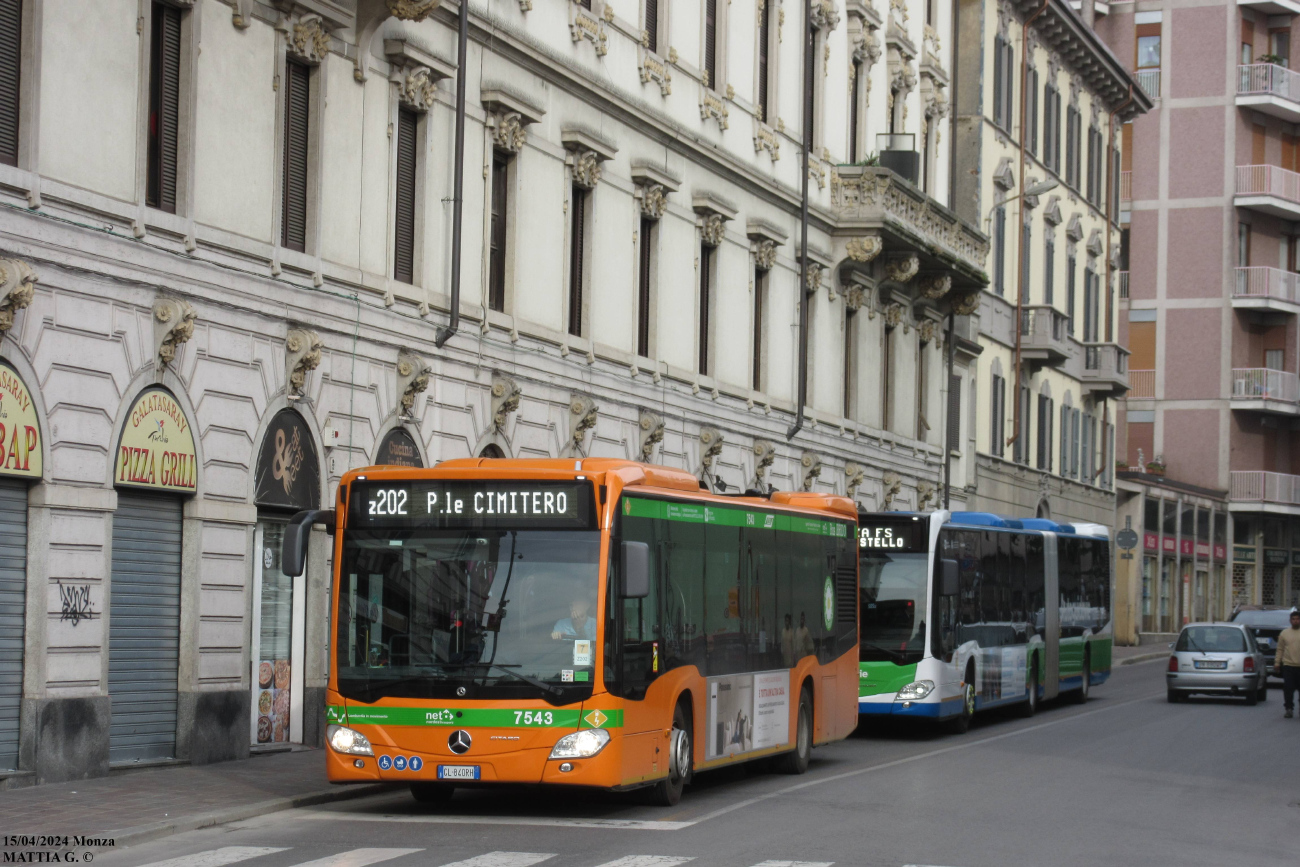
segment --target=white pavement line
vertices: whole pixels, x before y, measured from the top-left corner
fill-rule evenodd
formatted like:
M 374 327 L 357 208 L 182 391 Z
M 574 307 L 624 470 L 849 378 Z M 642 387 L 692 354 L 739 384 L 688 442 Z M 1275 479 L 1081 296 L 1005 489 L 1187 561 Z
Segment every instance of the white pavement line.
M 287 847 L 264 847 L 230 846 L 151 863 L 142 867 L 219 867 L 270 854 L 286 851 Z
M 598 867 L 673 867 L 694 860 L 693 856 L 686 857 L 678 856 L 633 855 L 621 858 L 604 864 Z
M 454 862 L 442 867 L 528 867 L 556 857 L 554 854 L 510 852 L 496 851 L 465 860 Z
M 972 748 L 1070 722 L 1137 703 L 1147 702 L 1159 694 L 1153 694 L 1148 696 L 1042 723 L 1004 733 L 945 747 L 871 766 L 828 776 L 782 788 L 762 795 L 747 799 L 705 814 L 694 819 L 679 823 L 685 826 L 699 824 L 760 802 L 817 786 L 903 765 L 945 754 Z
M 397 815 L 355 814 L 342 812 L 309 810 L 302 813 L 301 818 L 339 822 L 360 822 L 440 824 L 522 825 L 529 826 L 597 828 L 619 830 L 641 830 L 674 831 L 690 827 L 695 821 L 679 822 L 655 820 L 583 819 L 568 819 L 537 817 L 500 817 L 457 815 Z
M 295 865 L 293 867 L 363 867 L 423 851 L 419 848 L 360 848 Z
M 835 862 L 806 862 L 798 861 L 770 860 L 752 866 L 755 867 L 831 867 Z M 905 867 L 917 867 L 917 865 L 905 865 Z

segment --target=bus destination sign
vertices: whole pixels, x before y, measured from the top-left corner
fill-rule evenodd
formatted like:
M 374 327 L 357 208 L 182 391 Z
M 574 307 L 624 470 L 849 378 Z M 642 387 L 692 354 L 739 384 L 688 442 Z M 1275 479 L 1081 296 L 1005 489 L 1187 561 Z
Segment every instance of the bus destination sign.
M 859 530 L 859 547 L 863 552 L 878 551 L 889 553 L 903 553 L 926 552 L 927 546 L 926 532 L 928 525 L 926 521 L 874 522 L 860 519 Z
M 585 482 L 470 481 L 460 480 L 412 481 L 356 483 L 352 496 L 350 524 L 356 527 L 415 527 L 441 529 L 483 528 L 587 529 L 594 526 L 593 492 L 590 484 Z

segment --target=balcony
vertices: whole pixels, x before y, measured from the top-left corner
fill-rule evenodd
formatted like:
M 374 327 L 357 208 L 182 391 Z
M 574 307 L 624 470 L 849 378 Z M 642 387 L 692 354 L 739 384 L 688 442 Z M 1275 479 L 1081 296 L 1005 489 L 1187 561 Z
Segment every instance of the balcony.
M 1279 65 L 1267 63 L 1239 65 L 1236 103 L 1237 107 L 1248 107 L 1291 123 L 1300 122 L 1300 74 Z
M 1112 343 L 1084 343 L 1084 368 L 1080 377 L 1085 394 L 1099 398 L 1120 397 L 1130 388 L 1127 368 L 1128 350 Z
M 1143 69 L 1138 71 L 1134 74 L 1138 84 L 1151 100 L 1156 100 L 1160 99 L 1161 71 L 1158 69 Z
M 1131 202 L 1132 198 L 1132 171 L 1120 171 L 1120 196 L 1121 202 Z
M 1129 399 L 1153 399 L 1155 395 L 1155 376 L 1156 370 L 1129 370 L 1129 391 L 1127 395 Z
M 1300 515 L 1300 476 L 1262 471 L 1232 471 L 1229 498 L 1229 511 L 1259 511 L 1293 515 Z
M 1021 333 L 1021 357 L 1033 369 L 1045 366 L 1058 366 L 1071 355 L 1067 346 L 1068 320 L 1066 315 L 1049 306 L 1028 306 L 1023 310 Z
M 1263 368 L 1233 369 L 1233 387 L 1230 407 L 1235 410 L 1255 411 L 1290 416 L 1300 415 L 1300 378 L 1294 373 Z
M 1300 274 L 1284 271 L 1275 267 L 1236 267 L 1232 299 L 1233 308 L 1240 309 L 1292 313 L 1300 312 Z
M 1129 271 L 1118 271 L 1119 283 L 1119 297 L 1122 299 L 1129 299 Z
M 1291 0 L 1237 0 L 1237 6 L 1247 8 L 1268 15 L 1300 15 L 1300 4 Z
M 1235 206 L 1254 210 L 1288 220 L 1300 219 L 1300 174 L 1272 165 L 1237 166 Z

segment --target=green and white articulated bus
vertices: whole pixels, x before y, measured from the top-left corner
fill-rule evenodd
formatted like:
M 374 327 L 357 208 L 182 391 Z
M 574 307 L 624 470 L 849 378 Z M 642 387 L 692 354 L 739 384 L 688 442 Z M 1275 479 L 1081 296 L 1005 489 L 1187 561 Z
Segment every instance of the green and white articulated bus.
M 1017 703 L 1025 716 L 1033 715 L 1041 701 L 1065 694 L 1086 702 L 1090 687 L 1103 683 L 1110 675 L 1112 650 L 1112 547 L 1107 527 L 1095 524 L 1061 524 L 1045 519 L 1011 519 L 987 513 L 938 511 L 921 513 L 859 513 L 860 647 L 859 713 L 946 721 L 954 730 L 965 732 L 975 711 Z

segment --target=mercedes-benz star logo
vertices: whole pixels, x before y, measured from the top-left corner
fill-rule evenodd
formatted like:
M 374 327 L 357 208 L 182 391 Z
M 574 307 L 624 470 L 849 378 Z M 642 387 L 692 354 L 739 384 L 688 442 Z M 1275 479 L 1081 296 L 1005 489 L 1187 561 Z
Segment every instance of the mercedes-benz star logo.
M 453 732 L 448 739 L 448 745 L 451 751 L 458 755 L 462 755 L 470 750 L 472 743 L 472 738 L 469 732 L 460 729 Z
M 456 691 L 457 696 L 461 697 L 465 696 L 467 692 L 466 687 L 460 685 Z

